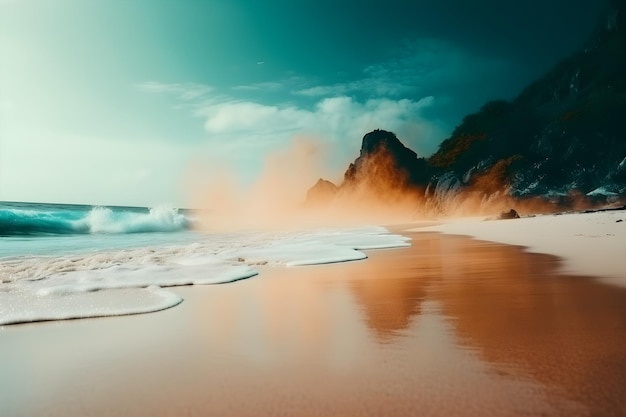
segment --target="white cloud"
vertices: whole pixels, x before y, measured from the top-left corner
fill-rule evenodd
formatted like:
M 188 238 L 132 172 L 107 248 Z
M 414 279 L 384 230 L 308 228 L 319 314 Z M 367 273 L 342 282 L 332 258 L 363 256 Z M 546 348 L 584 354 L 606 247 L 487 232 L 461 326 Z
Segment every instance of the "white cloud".
M 242 92 L 273 92 L 280 91 L 287 92 L 301 88 L 307 84 L 306 80 L 301 77 L 295 75 L 291 75 L 281 79 L 278 81 L 268 81 L 234 86 L 230 90 Z
M 297 95 L 312 97 L 330 97 L 340 95 L 347 95 L 357 93 L 363 93 L 369 96 L 380 97 L 399 97 L 406 93 L 409 93 L 416 88 L 403 82 L 392 79 L 392 77 L 367 77 L 359 80 L 347 83 L 340 83 L 332 85 L 316 86 L 294 91 L 293 93 Z
M 235 90 L 243 91 L 272 90 L 278 90 L 284 87 L 284 83 L 278 82 L 262 82 L 253 84 L 236 86 L 231 89 Z
M 234 101 L 208 105 L 197 112 L 207 118 L 204 125 L 207 132 L 213 134 L 233 134 L 237 133 L 258 134 L 297 130 L 308 125 L 310 121 L 310 113 L 292 106 L 279 107 L 244 101 Z
M 337 85 L 317 86 L 311 87 L 296 91 L 293 93 L 300 95 L 313 97 L 328 96 L 344 95 L 351 90 L 349 85 L 345 84 L 335 84 Z
M 198 99 L 210 93 L 214 90 L 212 87 L 203 84 L 189 83 L 163 83 L 151 81 L 141 83 L 136 86 L 140 91 L 151 93 L 157 93 L 161 94 L 165 93 L 174 95 L 178 98 L 185 101 Z

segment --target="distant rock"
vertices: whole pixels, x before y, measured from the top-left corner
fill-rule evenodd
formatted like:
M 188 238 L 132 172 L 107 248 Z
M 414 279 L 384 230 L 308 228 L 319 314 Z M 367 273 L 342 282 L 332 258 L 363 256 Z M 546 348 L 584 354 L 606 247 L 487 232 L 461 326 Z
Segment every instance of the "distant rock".
M 318 205 L 327 203 L 335 197 L 337 193 L 339 188 L 335 184 L 330 181 L 321 178 L 307 191 L 306 202 L 307 205 Z
M 513 209 L 511 209 L 507 212 L 503 212 L 499 215 L 497 219 L 499 220 L 512 219 L 516 219 L 520 218 L 520 217 L 517 211 Z

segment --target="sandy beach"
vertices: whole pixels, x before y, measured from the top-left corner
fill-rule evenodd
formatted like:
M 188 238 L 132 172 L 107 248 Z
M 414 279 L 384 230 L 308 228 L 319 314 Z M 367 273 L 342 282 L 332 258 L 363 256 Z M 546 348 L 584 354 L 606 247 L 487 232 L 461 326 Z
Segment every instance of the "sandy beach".
M 564 416 L 620 416 L 626 414 L 626 289 L 595 279 L 592 266 L 576 275 L 564 273 L 568 260 L 545 254 L 530 253 L 523 248 L 422 230 L 402 233 L 414 239 L 410 248 L 367 251 L 368 260 L 326 265 L 295 267 L 259 267 L 258 277 L 225 285 L 179 287 L 173 290 L 185 300 L 177 307 L 156 313 L 133 316 L 6 326 L 0 329 L 0 415 L 7 417 L 32 416 L 445 416 L 506 416 L 529 415 Z M 511 228 L 533 219 L 478 223 L 474 228 Z M 462 233 L 453 224 L 438 227 L 449 233 Z
M 511 221 L 491 221 L 486 217 L 453 219 L 447 219 L 439 224 L 412 230 L 419 231 L 432 231 L 458 235 L 465 235 L 484 240 L 526 247 L 530 252 L 556 255 L 564 260 L 560 271 L 567 274 L 594 276 L 609 284 L 626 287 L 626 262 L 624 258 L 624 248 L 626 244 L 626 210 L 623 208 L 594 211 L 525 216 Z

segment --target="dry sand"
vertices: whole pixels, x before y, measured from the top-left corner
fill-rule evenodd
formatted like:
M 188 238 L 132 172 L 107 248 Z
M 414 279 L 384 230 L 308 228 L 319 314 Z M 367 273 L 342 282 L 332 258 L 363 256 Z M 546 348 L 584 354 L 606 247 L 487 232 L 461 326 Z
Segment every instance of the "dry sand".
M 532 252 L 555 255 L 564 259 L 561 272 L 568 274 L 573 274 L 599 277 L 605 282 L 626 288 L 626 209 L 581 213 L 552 214 L 508 220 L 486 221 L 482 218 L 447 220 L 442 224 L 412 230 L 419 231 L 435 231 L 450 234 L 473 236 L 478 239 L 526 247 Z
M 0 331 L 0 413 L 3 417 L 42 416 L 515 416 L 519 415 L 626 416 L 626 290 L 581 277 L 557 275 L 559 260 L 551 256 L 527 253 L 516 247 L 433 233 L 414 233 L 414 246 L 405 249 L 370 251 L 368 261 L 308 267 L 263 268 L 257 278 L 226 285 L 189 287 L 176 290 L 186 299 L 180 306 L 162 312 L 138 316 L 9 326 Z

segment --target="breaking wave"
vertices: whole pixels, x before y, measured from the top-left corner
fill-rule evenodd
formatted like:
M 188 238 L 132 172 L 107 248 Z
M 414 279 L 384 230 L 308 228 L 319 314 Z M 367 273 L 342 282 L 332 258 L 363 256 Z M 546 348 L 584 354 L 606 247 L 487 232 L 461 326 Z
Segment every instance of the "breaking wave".
M 191 223 L 189 219 L 177 209 L 168 207 L 161 207 L 139 210 L 112 209 L 107 207 L 93 207 L 90 211 L 80 210 L 53 210 L 45 211 L 14 208 L 6 208 L 0 209 L 0 236 L 27 235 L 97 234 L 114 234 L 164 232 L 176 232 L 190 228 Z

